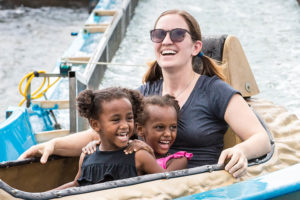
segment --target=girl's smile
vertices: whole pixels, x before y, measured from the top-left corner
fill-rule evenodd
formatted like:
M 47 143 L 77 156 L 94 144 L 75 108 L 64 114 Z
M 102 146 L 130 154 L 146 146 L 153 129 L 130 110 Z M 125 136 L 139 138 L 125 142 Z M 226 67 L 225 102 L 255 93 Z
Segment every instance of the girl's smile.
M 143 128 L 143 133 L 145 142 L 151 146 L 156 154 L 157 159 L 158 158 L 166 155 L 171 146 L 174 142 L 176 137 L 177 125 L 177 115 L 176 111 L 173 107 L 167 106 L 149 105 L 144 109 L 147 109 L 149 114 L 149 118 L 146 122 Z
M 133 112 L 132 110 L 132 106 L 130 102 L 127 98 L 121 98 L 119 99 L 115 99 L 110 101 L 106 101 L 102 102 L 103 111 L 100 115 L 94 128 L 98 132 L 99 132 L 101 137 L 101 141 L 100 150 L 105 151 L 111 151 L 120 149 L 127 146 L 129 139 L 133 134 L 134 120 Z

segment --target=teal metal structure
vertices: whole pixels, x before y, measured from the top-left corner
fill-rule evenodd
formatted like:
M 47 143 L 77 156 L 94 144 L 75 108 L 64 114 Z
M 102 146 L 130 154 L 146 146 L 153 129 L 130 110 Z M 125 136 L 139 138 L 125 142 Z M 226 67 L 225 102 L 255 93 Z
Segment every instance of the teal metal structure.
M 29 115 L 26 108 L 21 108 L 21 107 L 11 112 L 13 113 L 11 115 L 7 120 L 0 124 L 0 162 L 4 161 L 15 160 L 27 149 L 36 143 L 33 131 L 29 119 Z

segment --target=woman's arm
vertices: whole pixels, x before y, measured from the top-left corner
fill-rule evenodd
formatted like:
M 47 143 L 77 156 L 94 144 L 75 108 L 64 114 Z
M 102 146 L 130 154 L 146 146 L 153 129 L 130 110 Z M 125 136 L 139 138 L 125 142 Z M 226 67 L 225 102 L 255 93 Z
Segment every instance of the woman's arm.
M 60 190 L 72 187 L 76 187 L 79 186 L 78 182 L 76 181 L 80 178 L 81 172 L 81 168 L 85 155 L 86 154 L 82 153 L 79 160 L 79 165 L 77 175 L 76 175 L 74 180 L 70 182 L 60 186 L 54 189 L 55 190 Z
M 49 156 L 53 154 L 63 156 L 78 156 L 81 154 L 82 148 L 86 145 L 91 141 L 95 140 L 99 140 L 99 136 L 93 129 L 89 129 L 89 130 L 84 131 L 58 138 L 53 139 L 44 143 L 39 144 L 31 147 L 21 155 L 18 159 L 19 160 L 31 157 L 40 156 L 41 156 L 40 163 L 45 164 L 46 163 Z
M 236 94 L 230 100 L 224 115 L 225 120 L 236 134 L 244 141 L 238 144 L 231 148 L 226 149 L 221 153 L 218 164 L 224 164 L 226 160 L 230 159 L 228 163 L 226 164 L 225 169 L 235 177 L 239 177 L 247 172 L 246 171 L 249 159 L 256 158 L 266 154 L 266 153 L 270 152 L 271 148 L 270 140 L 266 131 L 259 121 L 256 116 L 245 101 L 240 95 Z
M 69 135 L 67 136 L 54 139 L 55 142 L 53 154 L 65 156 L 77 156 L 81 155 L 82 151 L 82 148 L 86 145 L 91 141 L 95 140 L 99 140 L 99 135 L 92 129 L 88 129 L 88 130 Z

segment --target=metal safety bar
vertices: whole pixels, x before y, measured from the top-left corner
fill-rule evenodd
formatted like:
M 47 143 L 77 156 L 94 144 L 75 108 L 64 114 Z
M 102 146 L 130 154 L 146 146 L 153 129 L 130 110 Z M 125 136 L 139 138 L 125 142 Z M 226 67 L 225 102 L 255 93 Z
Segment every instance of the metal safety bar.
M 74 71 L 69 71 L 67 75 L 62 74 L 58 73 L 40 73 L 34 77 L 44 77 L 48 78 L 53 77 L 68 77 L 69 81 L 69 117 L 70 133 L 75 133 L 78 131 L 77 128 L 77 118 L 76 105 L 77 87 L 76 72 Z M 26 106 L 27 108 L 30 107 L 31 103 L 31 90 L 30 92 L 31 83 L 29 83 L 29 86 L 27 91 L 26 92 L 26 97 L 27 95 L 26 102 Z

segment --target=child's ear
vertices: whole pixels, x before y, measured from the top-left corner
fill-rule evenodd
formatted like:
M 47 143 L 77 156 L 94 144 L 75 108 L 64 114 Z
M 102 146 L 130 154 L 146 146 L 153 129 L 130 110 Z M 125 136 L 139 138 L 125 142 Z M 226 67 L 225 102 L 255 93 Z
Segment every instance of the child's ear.
M 90 119 L 89 121 L 90 125 L 96 132 L 100 132 L 101 128 L 100 124 L 98 120 Z
M 144 139 L 144 130 L 143 126 L 137 123 L 136 124 L 136 132 L 138 136 Z

